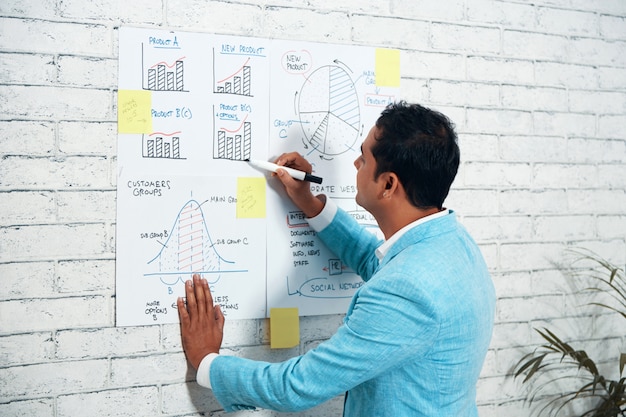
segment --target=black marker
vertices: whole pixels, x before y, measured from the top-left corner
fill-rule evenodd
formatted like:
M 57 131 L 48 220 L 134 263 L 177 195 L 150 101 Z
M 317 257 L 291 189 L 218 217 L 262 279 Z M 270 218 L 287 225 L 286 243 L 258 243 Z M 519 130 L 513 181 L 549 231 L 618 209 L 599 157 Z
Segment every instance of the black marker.
M 255 167 L 277 173 L 277 169 L 284 169 L 292 178 L 297 179 L 303 181 L 307 181 L 319 184 L 323 183 L 322 182 L 322 178 L 302 171 L 287 167 L 278 165 L 270 162 L 259 160 L 245 160 Z

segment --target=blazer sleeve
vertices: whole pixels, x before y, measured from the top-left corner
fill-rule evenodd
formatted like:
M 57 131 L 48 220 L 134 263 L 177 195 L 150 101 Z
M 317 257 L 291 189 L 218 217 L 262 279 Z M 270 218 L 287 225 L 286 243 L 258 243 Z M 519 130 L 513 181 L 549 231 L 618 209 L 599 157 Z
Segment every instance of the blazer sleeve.
M 368 281 L 374 273 L 378 267 L 379 261 L 375 254 L 376 248 L 382 244 L 381 240 L 362 226 L 347 213 L 340 209 L 338 209 L 333 220 L 330 225 L 318 232 L 318 236 L 330 250 L 338 256 L 342 261 L 356 272 L 364 281 Z
M 396 269 L 388 265 L 376 273 L 376 277 L 358 291 L 353 300 L 350 313 L 334 336 L 306 354 L 280 363 L 259 362 L 241 358 L 221 355 L 213 361 L 210 372 L 211 385 L 215 396 L 227 412 L 254 407 L 293 412 L 311 408 L 385 372 L 391 368 L 402 366 L 408 358 L 414 358 L 428 350 L 438 331 L 438 319 L 435 314 L 436 309 L 427 292 L 406 288 L 408 265 L 401 265 Z M 377 240 L 364 235 L 356 239 L 348 226 L 323 231 L 329 234 L 344 233 L 355 242 L 345 247 L 339 254 L 355 261 L 351 266 L 361 273 L 366 272 L 370 278 L 378 264 L 364 253 L 375 249 Z

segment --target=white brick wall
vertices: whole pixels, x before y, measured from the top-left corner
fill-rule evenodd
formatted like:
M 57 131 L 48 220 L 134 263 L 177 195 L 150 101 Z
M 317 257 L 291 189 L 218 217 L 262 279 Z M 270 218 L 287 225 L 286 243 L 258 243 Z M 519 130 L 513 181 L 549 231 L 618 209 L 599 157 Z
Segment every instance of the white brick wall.
M 513 364 L 540 341 L 532 328 L 550 325 L 572 340 L 592 339 L 583 347 L 601 361 L 612 361 L 606 347 L 623 352 L 626 340 L 599 319 L 580 308 L 570 284 L 557 269 L 567 244 L 589 247 L 623 265 L 626 252 L 626 1 L 544 0 L 529 2 L 498 0 L 406 1 L 402 0 L 330 1 L 247 0 L 235 1 L 4 0 L 0 6 L 0 416 L 193 416 L 205 413 L 222 417 L 215 399 L 193 382 L 193 374 L 187 371 L 176 325 L 115 328 L 114 317 L 117 30 L 120 25 L 153 26 L 178 30 L 401 48 L 402 97 L 443 111 L 456 122 L 464 162 L 448 201 L 482 246 L 499 295 L 494 337 L 477 390 L 481 417 L 529 417 L 519 382 L 506 377 Z M 343 316 L 302 317 L 300 348 L 270 351 L 266 320 L 228 322 L 223 347 L 231 353 L 276 362 L 310 349 L 334 333 Z M 337 398 L 310 411 L 286 416 L 339 416 L 343 399 Z M 266 410 L 254 416 L 278 416 Z

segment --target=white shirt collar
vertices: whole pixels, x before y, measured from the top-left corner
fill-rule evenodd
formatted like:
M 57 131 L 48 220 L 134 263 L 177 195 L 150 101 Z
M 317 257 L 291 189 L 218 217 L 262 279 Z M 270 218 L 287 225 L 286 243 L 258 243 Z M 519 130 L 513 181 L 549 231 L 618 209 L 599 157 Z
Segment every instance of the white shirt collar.
M 449 214 L 450 210 L 448 209 L 443 209 L 443 210 L 433 214 L 426 216 L 415 221 L 405 226 L 392 235 L 389 239 L 385 241 L 377 248 L 375 252 L 378 259 L 382 260 L 387 253 L 391 246 L 401 238 L 406 232 L 415 227 L 419 225 L 443 216 Z

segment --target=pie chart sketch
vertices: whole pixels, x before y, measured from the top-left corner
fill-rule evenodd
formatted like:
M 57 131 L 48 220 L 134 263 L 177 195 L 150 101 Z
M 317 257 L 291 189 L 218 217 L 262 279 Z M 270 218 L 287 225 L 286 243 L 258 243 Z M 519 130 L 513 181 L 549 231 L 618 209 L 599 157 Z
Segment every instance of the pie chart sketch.
M 318 68 L 307 77 L 300 91 L 298 98 L 298 113 L 307 144 L 324 155 L 332 156 L 339 155 L 352 149 L 359 136 L 361 119 L 358 95 L 352 78 L 342 67 L 330 65 Z

